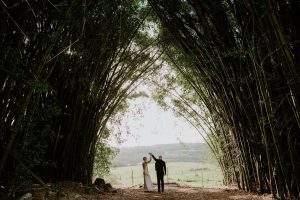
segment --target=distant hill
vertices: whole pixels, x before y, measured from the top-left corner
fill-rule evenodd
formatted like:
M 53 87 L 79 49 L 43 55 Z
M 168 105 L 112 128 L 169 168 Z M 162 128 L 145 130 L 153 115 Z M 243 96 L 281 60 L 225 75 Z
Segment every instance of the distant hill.
M 160 145 L 146 146 L 132 147 L 120 148 L 120 152 L 117 155 L 112 162 L 113 166 L 124 166 L 140 164 L 142 162 L 142 158 L 146 155 L 149 159 L 149 152 L 153 153 L 158 159 L 158 155 L 162 155 L 164 160 L 167 162 L 215 162 L 211 152 L 207 144 L 203 143 L 185 143 L 183 144 L 166 144 Z

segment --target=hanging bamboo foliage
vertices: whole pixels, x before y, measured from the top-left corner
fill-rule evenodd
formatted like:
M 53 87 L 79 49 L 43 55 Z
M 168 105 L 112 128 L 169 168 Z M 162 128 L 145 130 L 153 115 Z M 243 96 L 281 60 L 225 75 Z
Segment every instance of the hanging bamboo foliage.
M 0 68 L 1 72 L 0 89 L 1 124 L 0 143 L 0 180 L 3 185 L 26 177 L 24 173 L 15 171 L 20 168 L 18 163 L 23 163 L 44 179 L 53 181 L 70 180 L 91 184 L 96 144 L 104 135 L 107 120 L 132 90 L 139 79 L 156 68 L 155 62 L 161 54 L 158 48 L 154 50 L 155 40 L 146 38 L 139 30 L 150 10 L 143 5 L 141 1 L 130 2 L 121 0 L 111 1 L 78 1 L 53 2 L 49 1 L 1 1 L 0 24 L 1 49 Z
M 0 5 L 0 184 L 7 184 L 25 179 L 29 176 L 37 177 L 34 172 L 46 180 L 58 181 L 67 179 L 87 183 L 91 182 L 97 142 L 107 135 L 106 122 L 117 111 L 118 107 L 131 92 L 137 82 L 157 66 L 157 60 L 164 50 L 164 59 L 173 64 L 182 78 L 177 80 L 184 90 L 179 92 L 175 90 L 167 92 L 173 96 L 173 109 L 184 117 L 197 128 L 209 133 L 207 139 L 210 146 L 217 157 L 224 174 L 226 183 L 237 183 L 239 188 L 248 191 L 270 192 L 277 198 L 299 197 L 300 189 L 300 159 L 297 155 L 300 150 L 300 138 L 299 134 L 300 118 L 299 64 L 300 60 L 299 32 L 300 7 L 298 1 L 263 0 L 265 1 L 207 0 L 149 0 L 150 5 L 162 22 L 159 46 L 156 40 L 144 36 L 139 29 L 150 12 L 144 1 L 111 0 L 91 1 L 82 0 L 52 1 L 9 1 L 1 0 Z
M 202 1 L 190 0 L 186 1 L 174 0 L 170 1 L 154 0 L 149 0 L 151 5 L 170 34 L 172 39 L 166 39 L 163 45 L 170 55 L 174 55 L 170 41 L 176 41 L 177 47 L 184 50 L 190 60 L 177 65 L 178 70 L 186 78 L 198 97 L 205 105 L 211 119 L 214 129 L 212 134 L 216 135 L 219 148 L 226 153 L 219 158 L 226 180 L 234 180 L 240 188 L 249 191 L 271 192 L 275 196 L 280 198 L 299 197 L 299 174 L 300 170 L 299 159 L 295 153 L 300 151 L 299 124 L 299 93 L 299 47 L 299 4 L 294 1 Z M 176 63 L 180 62 L 179 57 L 172 56 Z M 230 166 L 231 171 L 225 169 Z

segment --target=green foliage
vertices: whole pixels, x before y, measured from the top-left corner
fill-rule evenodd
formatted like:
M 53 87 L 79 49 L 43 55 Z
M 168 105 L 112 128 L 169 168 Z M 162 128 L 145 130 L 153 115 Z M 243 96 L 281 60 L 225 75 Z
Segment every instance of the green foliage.
M 103 141 L 107 136 L 105 132 L 107 120 L 117 112 L 123 112 L 127 107 L 125 99 L 129 96 L 135 82 L 154 69 L 150 67 L 159 56 L 159 51 L 153 54 L 154 39 L 150 39 L 139 31 L 149 13 L 149 8 L 145 0 L 129 1 L 115 0 L 111 1 L 103 0 L 99 1 L 67 0 L 60 4 L 56 4 L 49 1 L 29 1 L 25 3 L 19 0 L 15 2 L 1 1 L 0 16 L 0 52 L 0 131 L 0 181 L 5 183 L 10 176 L 18 176 L 17 165 L 13 155 L 17 155 L 18 162 L 23 163 L 43 178 L 48 176 L 48 180 L 62 180 L 66 179 L 87 183 L 91 183 L 93 161 L 96 153 L 103 173 L 107 171 L 109 163 L 109 156 L 113 154 Z
M 148 98 L 149 96 L 146 92 L 142 91 L 140 92 L 134 93 L 132 94 L 127 98 L 132 99 L 143 97 L 144 97 Z
M 299 18 L 300 7 L 292 0 L 283 5 L 281 1 L 194 1 L 172 0 L 168 1 L 148 0 L 164 27 L 161 32 L 161 45 L 165 50 L 168 62 L 173 64 L 192 90 L 186 90 L 185 84 L 179 84 L 183 88 L 173 100 L 169 101 L 172 107 L 198 127 L 199 121 L 206 122 L 204 130 L 217 157 L 227 183 L 236 182 L 239 188 L 249 191 L 271 192 L 274 196 L 282 199 L 298 196 L 300 183 L 299 166 L 294 164 L 299 162 L 296 152 L 300 151 L 299 140 L 299 104 L 299 85 L 300 81 L 297 75 L 299 71 L 299 28 L 295 28 L 294 19 Z M 274 175 L 274 169 L 279 169 L 280 173 Z M 294 142 L 289 142 L 292 136 Z M 293 166 L 289 169 L 288 165 Z
M 110 172 L 111 164 L 111 160 L 116 156 L 117 152 L 117 150 L 110 147 L 105 143 L 103 142 L 99 142 L 96 146 L 95 160 L 94 163 L 94 177 L 104 177 L 104 176 L 109 174 Z
M 47 99 L 41 97 L 39 98 L 41 102 L 33 108 L 35 111 L 33 115 L 29 115 L 24 119 L 27 125 L 23 127 L 23 141 L 19 143 L 21 149 L 14 149 L 14 153 L 22 152 L 21 155 L 18 155 L 22 162 L 31 169 L 38 167 L 46 166 L 50 165 L 49 161 L 46 158 L 46 154 L 49 147 L 50 142 L 54 136 L 54 132 L 52 126 L 58 116 L 62 114 L 61 109 L 57 104 L 55 99 L 55 95 L 49 95 Z
M 117 149 L 113 148 L 108 145 L 106 140 L 109 136 L 110 134 L 108 129 L 106 127 L 103 131 L 101 140 L 98 141 L 95 147 L 96 151 L 95 156 L 93 174 L 94 172 L 94 177 L 103 177 L 108 174 L 109 174 L 111 165 L 111 160 L 117 155 L 118 151 Z

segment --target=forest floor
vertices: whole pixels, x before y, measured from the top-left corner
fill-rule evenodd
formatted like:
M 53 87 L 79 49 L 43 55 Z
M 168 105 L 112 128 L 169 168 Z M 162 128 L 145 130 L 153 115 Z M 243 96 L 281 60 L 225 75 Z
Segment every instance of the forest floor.
M 93 186 L 83 186 L 79 183 L 67 181 L 55 186 L 54 185 L 44 188 L 37 188 L 33 189 L 17 199 L 22 200 L 46 200 L 72 200 L 74 199 L 81 200 L 152 200 L 162 199 L 163 200 L 235 200 L 271 200 L 273 196 L 269 195 L 261 195 L 250 193 L 243 192 L 238 190 L 233 187 L 224 187 L 212 188 L 198 187 L 178 186 L 171 185 L 166 187 L 164 193 L 159 193 L 156 191 L 149 192 L 145 192 L 144 189 L 138 186 L 129 188 L 111 188 L 105 191 L 99 189 Z
M 252 194 L 236 190 L 237 189 L 219 188 L 204 188 L 186 187 L 184 188 L 179 187 L 175 188 L 171 188 L 167 189 L 162 193 L 154 192 L 145 192 L 143 189 L 131 188 L 118 189 L 117 192 L 112 195 L 110 194 L 100 195 L 97 199 L 118 200 L 124 200 L 126 199 L 139 200 L 143 199 L 148 200 L 155 200 L 159 199 L 170 200 L 181 200 L 185 199 L 190 200 L 235 200 L 270 200 L 272 199 L 271 195 L 260 195 Z

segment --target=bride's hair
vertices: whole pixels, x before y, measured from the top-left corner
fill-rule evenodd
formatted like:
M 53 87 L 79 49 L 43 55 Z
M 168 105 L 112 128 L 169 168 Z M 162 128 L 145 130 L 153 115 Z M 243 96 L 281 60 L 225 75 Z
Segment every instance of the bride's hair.
M 144 162 L 146 160 L 148 159 L 145 157 L 143 157 Z

